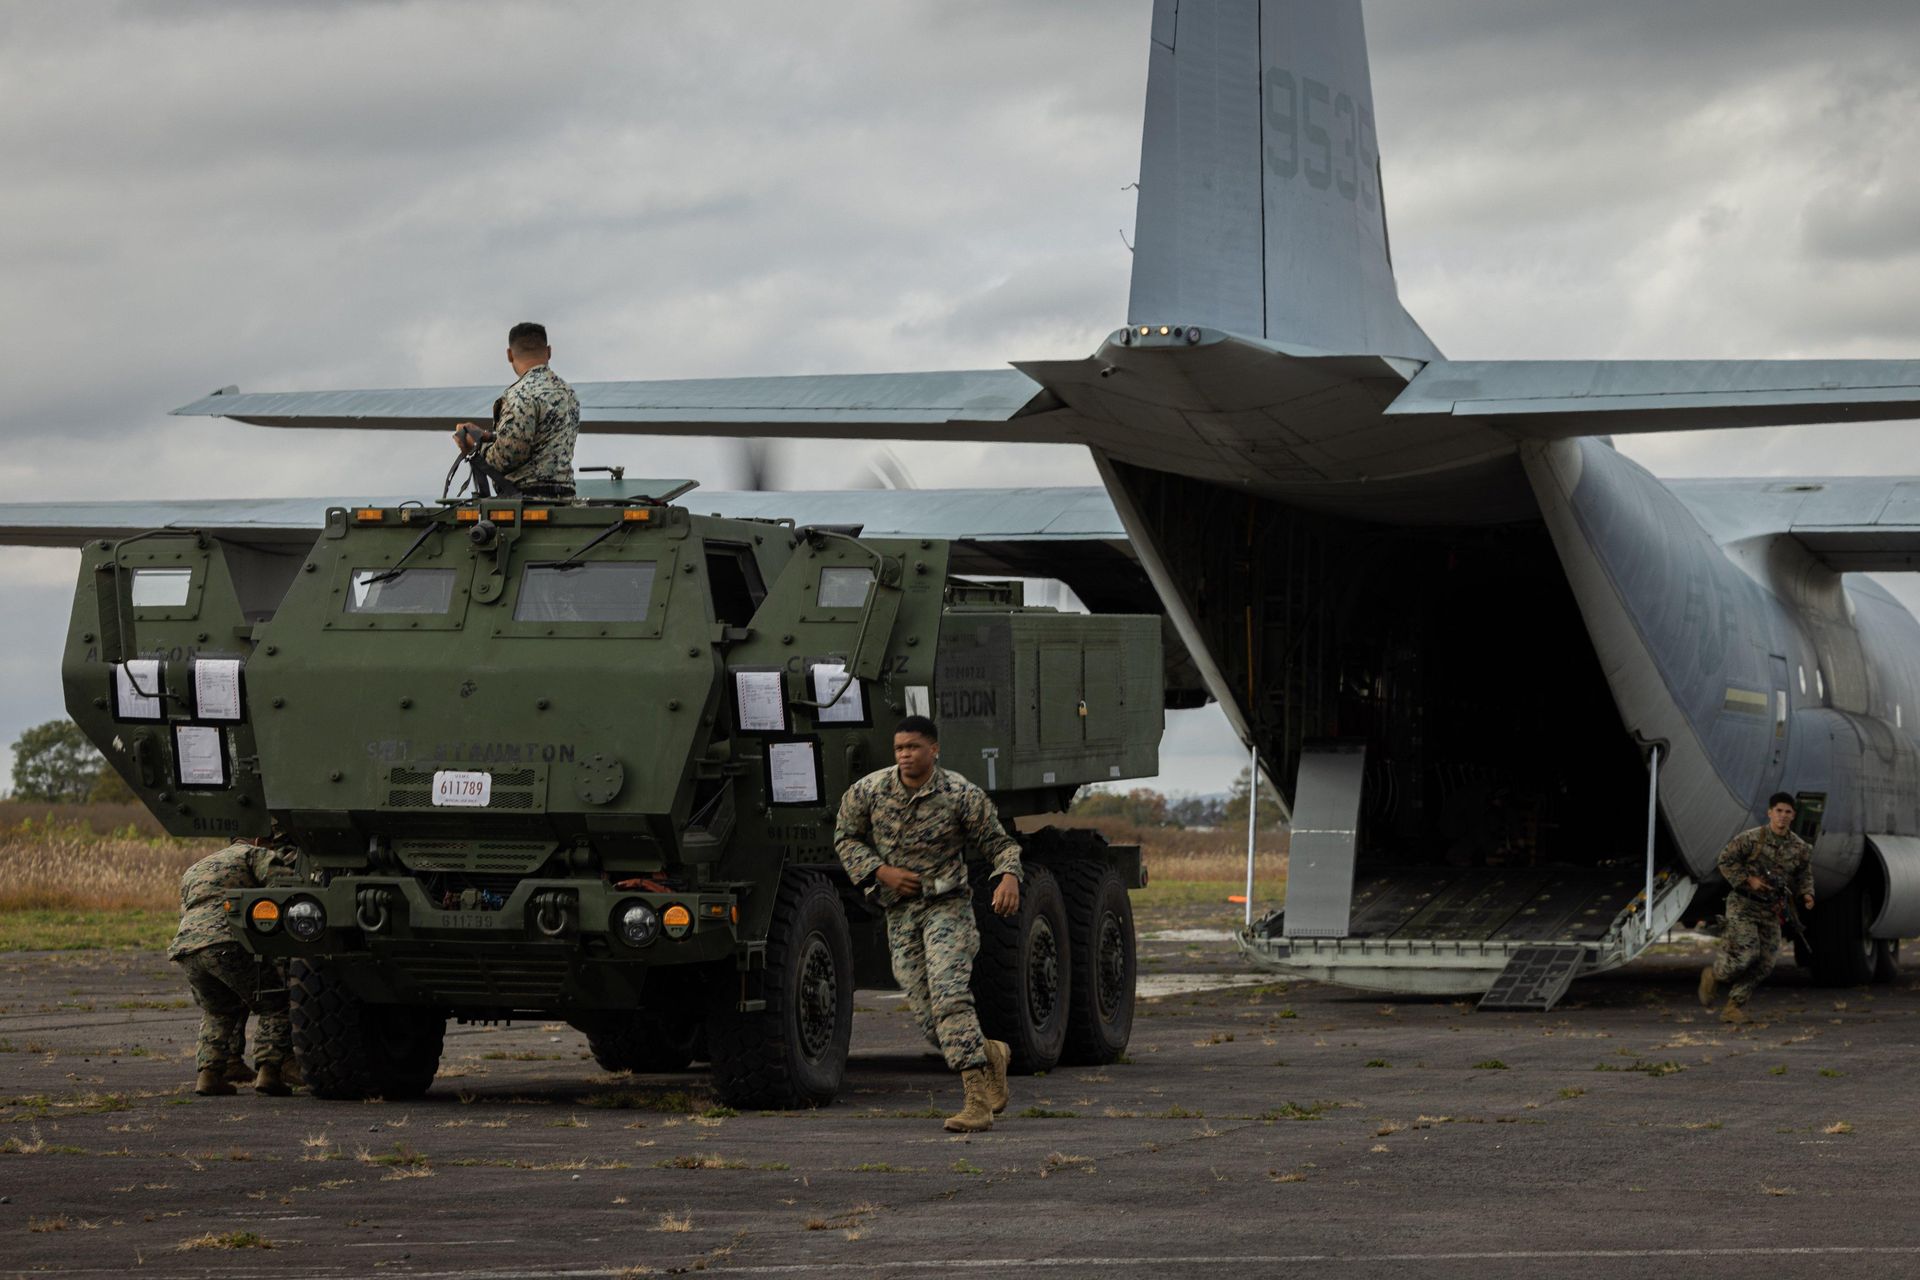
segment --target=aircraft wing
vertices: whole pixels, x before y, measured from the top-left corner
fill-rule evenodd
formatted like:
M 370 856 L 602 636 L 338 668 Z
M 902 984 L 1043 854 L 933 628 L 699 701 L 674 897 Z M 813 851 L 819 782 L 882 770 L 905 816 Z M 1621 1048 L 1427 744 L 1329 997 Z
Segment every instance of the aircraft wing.
M 1097 487 L 1032 487 L 1007 489 L 693 492 L 677 501 L 693 511 L 739 518 L 790 519 L 797 524 L 860 525 L 864 536 L 883 538 L 935 538 L 953 542 L 952 570 L 971 576 L 1059 579 L 1094 612 L 1160 614 L 1163 610 L 1105 489 Z M 318 535 L 328 508 L 362 505 L 398 506 L 401 498 L 348 497 L 157 501 L 0 503 L 0 545 L 76 548 L 93 539 L 117 539 L 161 527 L 204 529 L 226 539 L 292 554 L 302 553 Z M 1165 637 L 1169 706 L 1198 706 L 1207 699 L 1204 685 L 1174 633 Z M 607 498 L 668 491 L 679 481 L 582 479 L 578 486 L 582 498 Z
M 1706 528 L 1723 545 L 1745 538 L 1782 533 L 1790 534 L 1816 559 L 1837 572 L 1903 571 L 1920 568 L 1920 477 L 1803 477 L 1783 478 L 1675 480 L 1667 483 Z
M 573 383 L 581 404 L 581 427 L 584 432 L 719 436 L 785 436 L 1063 443 L 1080 442 L 1058 400 L 1019 370 L 994 370 Z M 450 430 L 461 421 L 489 422 L 499 386 L 457 388 L 248 393 L 227 388 L 173 411 L 176 415 L 225 417 L 252 424 L 277 427 Z
M 694 492 L 677 501 L 697 512 L 767 519 L 791 518 L 798 524 L 860 524 L 868 537 L 924 537 L 980 543 L 1101 544 L 1124 550 L 1127 536 L 1104 489 L 1097 487 L 1033 487 L 1008 489 Z M 402 498 L 359 495 L 349 497 L 152 501 L 0 503 L 0 546 L 77 546 L 95 538 L 117 538 L 161 527 L 196 528 L 260 543 L 309 544 L 318 533 L 328 508 L 359 505 L 398 506 Z M 581 480 L 578 490 L 583 498 L 612 498 L 667 490 L 677 481 Z
M 1854 421 L 1896 420 L 1920 417 L 1920 360 L 1736 361 L 1434 361 L 1426 364 L 1385 411 L 1389 417 L 1430 416 L 1477 421 L 1525 438 L 1548 439 L 1595 435 Z

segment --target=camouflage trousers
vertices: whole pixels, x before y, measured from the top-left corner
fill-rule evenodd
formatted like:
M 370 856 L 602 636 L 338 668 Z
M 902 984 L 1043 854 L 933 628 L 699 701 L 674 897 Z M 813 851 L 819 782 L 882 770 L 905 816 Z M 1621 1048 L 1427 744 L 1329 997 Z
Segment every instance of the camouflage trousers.
M 925 1036 L 939 1046 L 949 1070 L 962 1071 L 986 1065 L 985 1040 L 976 1012 L 971 987 L 973 961 L 981 945 L 970 892 L 958 892 L 930 901 L 911 899 L 889 907 L 886 919 L 893 972 Z
M 1755 990 L 1773 970 L 1782 942 L 1782 929 L 1777 916 L 1767 908 L 1751 908 L 1730 899 L 1720 946 L 1712 963 L 1715 980 L 1728 985 L 1728 997 L 1733 1003 L 1744 1006 Z
M 238 943 L 219 943 L 178 957 L 202 1016 L 196 1047 L 196 1069 L 224 1070 L 237 1062 L 244 1043 L 245 1023 L 249 1013 L 259 1016 L 255 1065 L 277 1064 L 291 1058 L 291 1035 L 286 987 L 275 966 L 258 964 Z

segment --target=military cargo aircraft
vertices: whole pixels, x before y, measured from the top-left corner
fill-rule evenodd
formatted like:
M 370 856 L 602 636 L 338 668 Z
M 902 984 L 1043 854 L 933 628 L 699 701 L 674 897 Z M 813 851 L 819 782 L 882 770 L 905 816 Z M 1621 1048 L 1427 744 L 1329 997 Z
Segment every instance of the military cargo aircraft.
M 1900 937 L 1920 931 L 1920 765 L 1905 711 L 1920 713 L 1920 623 L 1862 571 L 1910 568 L 1920 547 L 1920 479 L 1659 480 L 1612 448 L 1615 434 L 1920 417 L 1920 361 L 1448 361 L 1398 301 L 1361 9 L 1358 0 L 1155 0 L 1129 313 L 1086 357 L 985 370 L 580 384 L 584 430 L 649 434 L 1079 443 L 1091 451 L 1106 489 L 962 495 L 841 494 L 799 498 L 841 521 L 973 542 L 983 569 L 1062 577 L 1094 608 L 1138 608 L 1146 591 L 1170 628 L 1168 701 L 1216 700 L 1292 806 L 1293 844 L 1286 909 L 1249 928 L 1241 943 L 1257 963 L 1370 989 L 1501 993 L 1510 1004 L 1549 1006 L 1576 976 L 1626 962 L 1673 925 L 1709 914 L 1722 892 L 1715 855 L 1783 787 L 1797 795 L 1799 830 L 1814 843 L 1819 901 L 1802 961 L 1830 985 L 1891 979 Z M 443 430 L 487 412 L 495 387 L 215 394 L 175 411 L 277 427 Z M 13 506 L 0 513 L 9 540 L 59 543 L 152 523 L 154 503 L 133 509 Z M 196 527 L 241 527 L 299 542 L 318 526 L 319 500 L 303 510 L 204 505 L 168 516 Z M 722 495 L 714 509 L 748 515 L 755 498 Z

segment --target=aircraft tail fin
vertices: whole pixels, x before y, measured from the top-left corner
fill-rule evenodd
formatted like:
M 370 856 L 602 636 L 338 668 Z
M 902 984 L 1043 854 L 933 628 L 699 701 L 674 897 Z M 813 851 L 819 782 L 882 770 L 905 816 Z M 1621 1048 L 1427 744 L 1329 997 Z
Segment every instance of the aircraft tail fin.
M 1376 355 L 1429 361 L 1440 354 L 1398 301 L 1390 260 L 1361 0 L 1155 0 L 1129 314 L 1131 322 L 1197 324 L 1332 355 Z

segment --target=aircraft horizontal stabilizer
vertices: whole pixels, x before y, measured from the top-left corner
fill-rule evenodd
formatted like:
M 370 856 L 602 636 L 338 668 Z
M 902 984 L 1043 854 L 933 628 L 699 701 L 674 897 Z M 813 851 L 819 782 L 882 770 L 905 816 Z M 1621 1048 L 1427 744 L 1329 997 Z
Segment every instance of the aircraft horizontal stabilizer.
M 815 438 L 903 438 L 1058 443 L 1069 439 L 1044 416 L 1059 403 L 1025 375 L 1011 368 L 990 370 L 573 383 L 581 404 L 581 429 L 590 433 L 720 436 L 805 436 Z M 489 421 L 498 386 L 456 388 L 212 394 L 173 411 L 176 415 L 225 417 L 256 425 L 329 429 L 391 429 L 450 430 L 461 421 Z
M 1920 568 L 1920 477 L 1814 477 L 1676 480 L 1667 483 L 1700 522 L 1723 546 L 1762 536 L 1786 534 L 1800 544 L 1813 558 L 1836 573 L 1902 571 Z
M 1478 421 L 1524 438 L 1555 439 L 1583 436 L 1854 421 L 1899 420 L 1920 417 L 1920 360 L 1758 361 L 1437 361 L 1428 363 L 1386 411 L 1390 417 L 1434 416 Z

